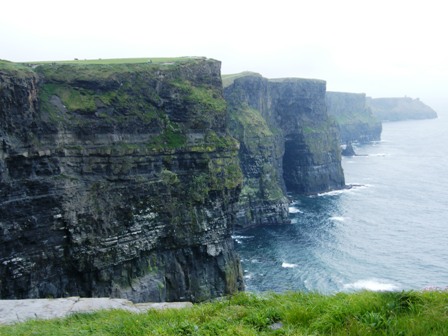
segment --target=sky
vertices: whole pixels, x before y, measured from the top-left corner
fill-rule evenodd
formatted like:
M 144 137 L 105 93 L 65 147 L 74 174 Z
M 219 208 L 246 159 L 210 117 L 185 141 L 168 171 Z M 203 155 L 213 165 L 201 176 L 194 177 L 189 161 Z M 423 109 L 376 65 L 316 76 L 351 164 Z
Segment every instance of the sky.
M 419 98 L 440 113 L 444 110 L 448 111 L 448 45 L 447 41 L 448 23 L 445 1 L 435 0 L 356 0 L 237 0 L 216 1 L 192 0 L 118 0 L 103 1 L 99 0 L 54 1 L 50 0 L 16 0 L 2 2 L 0 25 L 0 58 L 12 61 L 27 61 L 146 57 L 202 56 L 221 60 L 223 74 L 251 71 L 257 72 L 268 78 L 292 77 L 325 79 L 328 91 L 361 92 L 373 97 L 408 97 Z

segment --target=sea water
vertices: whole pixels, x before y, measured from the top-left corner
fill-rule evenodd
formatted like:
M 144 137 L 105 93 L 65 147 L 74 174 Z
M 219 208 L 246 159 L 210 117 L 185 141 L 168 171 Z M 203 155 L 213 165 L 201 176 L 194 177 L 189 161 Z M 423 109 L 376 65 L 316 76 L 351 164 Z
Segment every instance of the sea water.
M 447 288 L 448 284 L 448 119 L 440 119 L 383 123 L 382 141 L 354 147 L 359 156 L 343 158 L 342 163 L 347 184 L 355 185 L 351 189 L 331 192 L 309 197 L 291 195 L 290 217 L 293 224 L 258 227 L 247 231 L 234 238 L 242 260 L 247 291 L 276 291 L 297 290 L 330 293 L 365 289 L 382 291 L 389 290 L 423 289 L 429 287 Z

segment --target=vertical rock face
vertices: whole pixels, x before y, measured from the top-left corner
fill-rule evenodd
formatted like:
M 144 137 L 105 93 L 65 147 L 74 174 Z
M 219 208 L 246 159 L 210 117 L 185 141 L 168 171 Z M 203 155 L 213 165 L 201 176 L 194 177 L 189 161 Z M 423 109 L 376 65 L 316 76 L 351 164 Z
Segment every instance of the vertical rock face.
M 345 185 L 340 159 L 340 150 L 337 130 L 335 124 L 328 117 L 325 104 L 325 81 L 298 79 L 289 79 L 269 80 L 253 73 L 244 73 L 237 75 L 230 75 L 224 78 L 224 95 L 227 102 L 231 121 L 230 125 L 232 134 L 240 141 L 241 145 L 239 153 L 244 175 L 244 181 L 240 201 L 239 226 L 245 227 L 267 223 L 288 223 L 288 202 L 286 191 L 297 193 L 308 194 L 341 188 Z
M 373 113 L 378 119 L 385 121 L 395 121 L 413 119 L 430 119 L 437 118 L 437 113 L 432 108 L 425 104 L 417 98 L 413 99 L 409 97 L 387 98 L 372 98 L 368 97 L 367 102 Z
M 240 196 L 240 210 L 238 214 L 238 226 L 245 228 L 246 227 L 267 224 L 288 223 L 288 200 L 286 196 L 282 175 L 282 161 L 284 150 L 284 143 L 282 134 L 276 123 L 274 112 L 271 108 L 268 80 L 256 74 L 250 74 L 237 79 L 224 89 L 224 95 L 228 105 L 230 120 L 230 128 L 232 135 L 240 141 L 240 149 L 239 154 L 244 177 L 243 187 Z
M 0 298 L 30 298 L 72 296 L 107 296 L 127 298 L 135 302 L 187 300 L 199 301 L 237 291 L 243 287 L 240 263 L 230 236 L 242 181 L 238 158 L 238 143 L 226 133 L 226 105 L 222 95 L 219 61 L 205 59 L 180 59 L 169 63 L 97 65 L 40 65 L 33 71 L 28 68 L 5 63 L 0 65 Z
M 367 105 L 366 100 L 366 95 L 362 93 L 358 94 L 354 93 L 336 92 L 326 92 L 326 102 L 328 113 L 330 116 L 334 117 L 339 127 L 341 140 L 343 143 L 376 141 L 380 140 L 382 128 L 381 122 L 374 116 L 371 110 Z
M 270 80 L 273 109 L 277 117 L 277 122 L 282 131 L 285 142 L 285 152 L 283 158 L 283 176 L 287 190 L 295 192 L 307 194 L 327 191 L 344 187 L 345 183 L 341 162 L 340 149 L 338 143 L 338 135 L 335 123 L 329 118 L 326 110 L 325 99 L 326 84 L 324 81 L 307 79 Z

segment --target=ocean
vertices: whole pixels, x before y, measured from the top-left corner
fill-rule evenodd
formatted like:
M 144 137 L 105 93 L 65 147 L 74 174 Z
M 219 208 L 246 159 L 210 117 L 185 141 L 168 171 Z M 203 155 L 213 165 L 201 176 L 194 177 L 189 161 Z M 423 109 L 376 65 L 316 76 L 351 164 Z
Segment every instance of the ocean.
M 342 163 L 347 184 L 355 185 L 351 189 L 331 192 L 309 197 L 291 195 L 290 217 L 293 224 L 257 227 L 235 235 L 236 246 L 242 260 L 246 289 L 253 292 L 268 291 L 282 292 L 288 290 L 313 291 L 326 294 L 365 289 L 378 291 L 389 290 L 418 290 L 435 287 L 448 288 L 448 120 L 440 117 L 437 119 L 383 123 L 382 141 L 356 146 L 355 150 L 360 156 L 343 159 Z

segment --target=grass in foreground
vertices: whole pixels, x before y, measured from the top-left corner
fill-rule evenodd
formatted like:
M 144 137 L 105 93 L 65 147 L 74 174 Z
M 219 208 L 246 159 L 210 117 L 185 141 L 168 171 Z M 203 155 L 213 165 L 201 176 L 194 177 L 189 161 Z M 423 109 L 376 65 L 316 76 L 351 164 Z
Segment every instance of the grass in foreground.
M 31 321 L 11 326 L 0 327 L 0 335 L 368 335 L 448 335 L 448 291 L 410 292 L 387 292 L 383 293 L 361 292 L 352 294 L 340 293 L 332 296 L 328 296 L 312 293 L 301 293 L 271 294 L 260 296 L 244 293 L 215 302 L 199 304 L 190 309 L 158 311 L 152 311 L 142 314 L 134 314 L 121 311 L 106 311 L 90 314 L 79 314 L 63 319 L 47 321 Z M 275 330 L 271 327 L 275 324 L 281 328 Z

